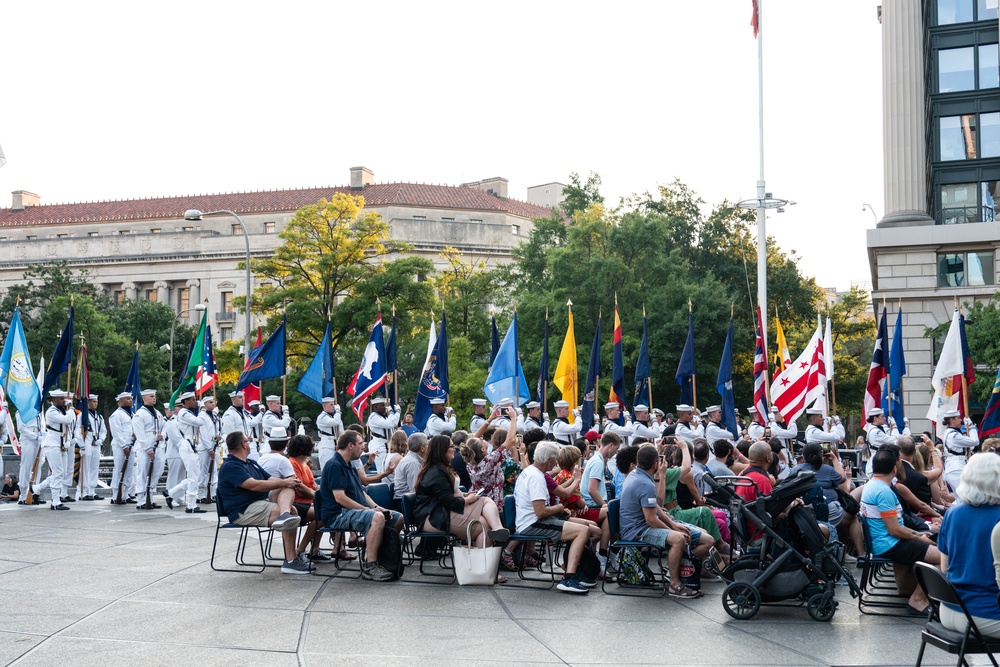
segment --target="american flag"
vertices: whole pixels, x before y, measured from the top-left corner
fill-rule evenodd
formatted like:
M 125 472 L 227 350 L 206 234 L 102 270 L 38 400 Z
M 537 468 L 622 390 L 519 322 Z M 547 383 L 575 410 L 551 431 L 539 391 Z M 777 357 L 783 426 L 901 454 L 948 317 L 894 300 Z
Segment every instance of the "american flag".
M 766 388 L 768 364 L 762 333 L 760 308 L 757 307 L 757 321 L 755 351 L 753 371 L 754 375 L 754 389 L 753 404 L 757 411 L 755 418 L 758 423 L 763 426 L 767 426 L 767 420 L 770 414 L 767 402 Z

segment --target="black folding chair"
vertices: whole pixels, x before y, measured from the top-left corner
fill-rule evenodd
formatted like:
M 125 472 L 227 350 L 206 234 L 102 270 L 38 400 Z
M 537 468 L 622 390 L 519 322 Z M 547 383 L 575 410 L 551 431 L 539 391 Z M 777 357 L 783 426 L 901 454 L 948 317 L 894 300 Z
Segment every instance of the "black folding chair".
M 225 572 L 248 573 L 262 573 L 268 565 L 264 549 L 263 534 L 271 529 L 252 526 L 245 526 L 229 522 L 227 513 L 223 507 L 220 496 L 216 494 L 217 523 L 210 562 L 211 568 L 216 571 Z M 237 529 L 241 531 L 237 546 L 235 558 L 238 569 L 217 567 L 214 562 L 216 557 L 219 535 L 223 529 Z M 245 553 L 248 542 L 250 530 L 256 530 L 259 543 L 261 559 L 260 563 L 247 563 Z
M 862 563 L 862 571 L 860 584 L 861 594 L 859 601 L 859 609 L 863 614 L 892 616 L 908 616 L 908 601 L 906 597 L 899 595 L 895 580 L 893 560 L 874 554 L 872 538 L 867 518 L 860 514 L 858 518 L 862 526 L 866 554 Z M 901 610 L 898 614 L 890 610 Z
M 404 548 L 409 565 L 415 560 L 419 561 L 418 570 L 421 575 L 445 580 L 441 581 L 432 580 L 425 583 L 451 585 L 456 579 L 453 558 L 453 548 L 456 538 L 450 534 L 423 530 L 415 524 L 414 509 L 416 494 L 412 492 L 402 495 L 402 511 L 404 523 L 404 532 L 403 536 Z M 435 540 L 442 545 L 437 560 L 442 573 L 428 572 L 424 570 L 424 565 L 427 559 L 418 557 L 415 552 L 414 541 L 418 538 L 422 540 Z M 448 564 L 448 558 L 452 558 L 452 565 Z
M 958 655 L 957 666 L 968 665 L 965 659 L 966 654 L 987 654 L 993 666 L 999 667 L 992 653 L 1000 651 L 1000 639 L 986 637 L 981 633 L 955 587 L 938 568 L 925 563 L 917 563 L 913 570 L 918 584 L 932 602 L 932 614 L 921 635 L 921 644 L 917 659 L 916 666 L 920 667 L 926 645 L 930 644 L 949 653 Z M 943 603 L 959 607 L 965 615 L 967 624 L 964 633 L 945 628 L 940 619 L 940 605 Z
M 317 535 L 325 534 L 340 535 L 343 549 L 356 552 L 357 571 L 349 564 L 344 566 L 339 556 L 339 549 L 333 553 L 333 562 L 336 572 L 332 574 L 320 573 L 318 567 L 311 573 L 318 576 L 358 579 L 361 575 L 364 565 L 363 537 L 359 536 L 353 548 L 349 546 L 348 537 L 349 530 L 333 529 L 325 526 L 322 517 L 322 505 L 321 494 L 318 490 L 314 496 L 314 512 L 318 524 Z M 318 540 L 323 538 L 317 536 Z M 334 544 L 338 540 L 334 539 Z
M 504 497 L 503 518 L 505 527 L 511 532 L 510 540 L 523 542 L 520 556 L 513 554 L 518 569 L 517 573 L 519 580 L 527 582 L 547 583 L 546 589 L 550 589 L 556 585 L 557 581 L 555 569 L 555 564 L 558 558 L 561 543 L 536 536 L 516 533 L 516 501 L 514 496 L 509 495 Z M 524 562 L 527 551 L 527 545 L 532 543 L 541 546 L 546 559 L 535 568 L 544 576 L 526 576 Z M 540 588 L 534 585 L 514 583 L 510 581 L 504 587 L 523 588 Z
M 608 502 L 608 510 L 607 519 L 613 540 L 609 547 L 608 563 L 601 587 L 603 593 L 610 595 L 620 595 L 636 597 L 651 597 L 662 598 L 666 594 L 669 581 L 662 564 L 662 550 L 657 549 L 657 570 L 653 572 L 653 581 L 649 584 L 633 584 L 621 581 L 621 568 L 620 561 L 625 548 L 637 549 L 647 563 L 652 557 L 652 551 L 657 548 L 646 542 L 615 539 L 620 533 L 620 499 L 613 499 Z M 608 590 L 607 585 L 612 577 L 623 592 L 612 592 Z M 657 580 L 657 571 L 661 574 Z M 631 590 L 644 592 L 627 592 Z

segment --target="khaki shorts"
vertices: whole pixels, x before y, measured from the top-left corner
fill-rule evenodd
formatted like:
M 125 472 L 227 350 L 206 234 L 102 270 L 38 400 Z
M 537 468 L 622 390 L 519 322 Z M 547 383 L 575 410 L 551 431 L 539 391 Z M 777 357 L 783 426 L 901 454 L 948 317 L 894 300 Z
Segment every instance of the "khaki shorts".
M 260 500 L 254 502 L 248 506 L 246 510 L 237 517 L 235 523 L 244 526 L 249 526 L 268 527 L 273 510 L 277 507 L 277 504 L 268 500 Z

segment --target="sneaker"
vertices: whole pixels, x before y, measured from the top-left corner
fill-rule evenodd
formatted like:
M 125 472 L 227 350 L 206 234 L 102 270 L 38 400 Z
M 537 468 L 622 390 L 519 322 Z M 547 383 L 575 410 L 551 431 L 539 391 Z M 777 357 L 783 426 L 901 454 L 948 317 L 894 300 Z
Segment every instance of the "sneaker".
M 309 556 L 310 560 L 313 562 L 333 562 L 334 558 L 329 555 L 325 554 L 321 552 L 318 552 Z
M 506 529 L 503 528 L 495 530 L 488 531 L 488 536 L 493 544 L 504 543 L 508 541 L 510 536 L 510 531 Z
M 297 529 L 301 522 L 301 518 L 288 512 L 283 513 L 272 523 L 271 528 L 276 531 L 285 531 Z
M 381 582 L 389 581 L 393 578 L 392 574 L 378 563 L 375 563 L 362 568 L 362 577 L 365 579 Z
M 281 568 L 281 572 L 287 574 L 308 574 L 312 571 L 307 564 L 297 558 L 290 561 L 284 561 Z
M 311 571 L 315 570 L 316 566 L 312 563 L 310 557 L 305 554 L 305 552 L 300 552 L 295 559 L 305 564 L 309 569 Z
M 515 572 L 518 570 L 517 566 L 511 554 L 504 549 L 501 554 L 500 563 L 501 568 L 506 571 Z
M 589 588 L 582 585 L 576 574 L 572 575 L 568 575 L 563 577 L 561 581 L 557 584 L 557 588 L 561 591 L 578 594 L 585 594 L 589 592 Z
M 580 584 L 586 588 L 591 588 L 595 587 L 598 583 L 597 579 L 592 579 L 585 576 L 581 574 L 578 574 L 577 577 Z

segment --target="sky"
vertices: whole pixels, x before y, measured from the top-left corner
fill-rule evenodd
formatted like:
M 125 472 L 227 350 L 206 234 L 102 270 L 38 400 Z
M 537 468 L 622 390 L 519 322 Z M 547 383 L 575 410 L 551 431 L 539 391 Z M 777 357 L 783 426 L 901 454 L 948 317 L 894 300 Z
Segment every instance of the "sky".
M 0 76 L 0 143 L 9 162 L 0 170 L 0 192 L 24 189 L 40 194 L 42 204 L 347 184 L 350 166 L 368 166 L 378 182 L 460 183 L 499 175 L 509 179 L 509 196 L 524 199 L 529 186 L 597 172 L 607 203 L 680 179 L 710 205 L 754 197 L 759 173 L 757 45 L 750 26 L 751 0 L 700 2 L 437 2 L 197 2 L 143 3 L 94 0 L 87 3 L 36 1 L 0 5 Z M 798 0 L 762 0 L 766 190 L 798 204 L 768 217 L 767 230 L 784 250 L 798 253 L 802 273 L 839 290 L 870 281 L 864 235 L 883 211 L 881 91 L 881 32 L 874 0 L 830 4 Z

